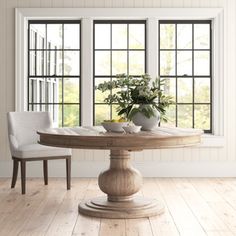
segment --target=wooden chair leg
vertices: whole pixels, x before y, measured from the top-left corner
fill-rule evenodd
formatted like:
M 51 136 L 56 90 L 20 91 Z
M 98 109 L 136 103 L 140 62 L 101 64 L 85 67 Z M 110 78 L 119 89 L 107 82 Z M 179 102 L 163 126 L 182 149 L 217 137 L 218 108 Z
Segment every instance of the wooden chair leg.
M 69 158 L 66 158 L 66 172 L 67 186 L 67 190 L 70 190 L 71 186 L 71 157 L 67 157 Z
M 13 160 L 13 172 L 12 179 L 11 188 L 14 188 L 17 180 L 18 172 L 18 160 Z
M 22 194 L 25 194 L 26 178 L 26 161 L 22 160 L 20 161 L 21 167 L 21 182 Z
M 44 184 L 47 185 L 48 185 L 48 160 L 43 160 L 43 166 L 44 180 Z

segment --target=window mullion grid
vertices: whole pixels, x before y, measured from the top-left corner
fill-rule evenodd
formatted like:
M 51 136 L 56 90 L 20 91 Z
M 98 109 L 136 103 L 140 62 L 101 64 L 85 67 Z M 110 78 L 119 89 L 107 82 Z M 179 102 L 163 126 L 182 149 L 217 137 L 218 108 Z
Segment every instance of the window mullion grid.
M 194 64 L 195 63 L 194 56 L 195 55 L 194 36 L 195 32 L 194 31 L 194 26 L 197 22 L 187 22 L 192 25 L 192 48 L 190 49 L 178 49 L 177 44 L 178 39 L 177 36 L 177 32 L 178 22 L 175 22 L 172 21 L 167 23 L 171 23 L 175 24 L 175 33 L 176 31 L 175 40 L 175 51 L 176 53 L 175 58 L 175 62 L 176 85 L 175 89 L 176 97 L 176 126 L 178 126 L 178 105 L 192 105 L 192 127 L 196 129 L 195 118 L 195 113 L 196 105 L 209 105 L 210 107 L 210 125 L 209 130 L 204 130 L 205 134 L 206 133 L 212 132 L 212 41 L 211 30 L 210 33 L 210 49 L 197 49 L 197 51 L 202 51 L 209 52 L 210 54 L 210 75 L 195 75 L 195 71 Z M 210 78 L 210 102 L 200 102 L 196 103 L 195 100 L 195 90 L 196 84 L 195 82 L 196 78 L 206 78 L 206 77 Z M 192 80 L 192 101 L 188 103 L 179 103 L 178 100 L 178 79 L 180 78 L 191 78 Z M 178 51 L 191 51 L 192 57 L 192 75 L 178 75 L 177 61 L 178 59 Z M 160 59 L 160 52 L 163 51 L 172 51 L 173 49 L 160 49 L 160 46 L 159 49 L 159 61 Z M 164 75 L 160 77 L 168 78 L 175 77 L 174 75 Z M 160 69 L 160 62 L 159 65 L 159 71 Z M 160 36 L 159 38 L 159 43 L 160 41 Z M 160 25 L 162 22 L 158 24 Z M 159 33 L 160 35 L 160 31 L 159 29 Z M 210 24 L 211 26 L 211 21 Z
M 192 127 L 195 128 L 195 80 L 194 73 L 195 75 L 194 68 L 194 24 L 192 24 L 192 104 L 193 102 L 192 107 Z
M 82 125 L 82 117 L 81 112 L 82 114 L 81 98 L 81 94 L 82 82 L 81 77 L 82 65 L 81 58 L 82 60 L 81 51 L 81 43 L 82 39 L 81 35 L 82 29 L 81 31 L 82 25 L 80 20 L 79 25 L 79 41 L 80 39 L 79 48 L 79 61 L 80 59 L 79 68 L 79 78 L 78 76 L 79 80 L 79 125 Z
M 28 50 L 27 54 L 28 60 L 27 64 L 28 64 L 27 72 L 28 70 L 27 74 L 28 72 L 27 79 L 27 98 L 28 104 L 27 103 L 27 108 L 28 112 L 29 110 L 30 105 L 29 107 L 30 98 L 29 96 L 30 92 L 29 93 L 30 86 L 30 81 L 31 81 L 29 77 L 30 73 L 30 50 L 29 52 L 30 44 L 30 40 L 31 42 L 30 38 L 31 34 L 30 29 L 30 25 L 28 22 L 28 31 L 27 29 L 28 35 Z M 33 93 L 31 90 L 31 99 L 33 98 Z M 32 85 L 31 89 L 34 87 Z
M 148 73 L 147 70 L 147 37 L 146 39 L 147 33 L 147 21 L 145 21 L 144 26 L 144 70 L 145 74 Z M 157 74 L 157 72 L 155 75 L 156 78 Z
M 35 45 L 34 45 L 35 50 L 34 57 L 35 55 L 35 60 L 34 64 L 35 63 L 34 73 L 37 77 L 37 53 L 38 55 L 37 50 L 37 36 L 38 36 L 37 32 L 34 33 L 35 39 L 34 41 Z M 36 96 L 37 94 L 37 99 L 36 97 L 37 102 L 39 101 L 40 103 L 40 83 L 38 79 L 36 81 L 37 85 L 36 87 L 37 91 Z M 37 112 L 39 108 L 39 112 L 40 110 L 40 106 L 41 105 L 37 106 Z
M 93 24 L 93 122 L 95 125 L 95 112 L 96 114 L 95 109 L 97 104 L 100 104 L 96 102 L 96 97 L 95 88 L 94 90 L 95 86 L 97 77 L 104 78 L 102 77 L 106 77 L 110 79 L 111 81 L 111 77 L 110 75 L 106 76 L 99 76 L 95 74 L 95 69 L 96 59 L 95 58 L 96 52 L 99 50 L 95 48 L 95 27 L 96 23 L 94 21 Z M 111 64 L 111 48 L 109 49 L 110 55 L 110 66 Z M 110 69 L 110 73 L 112 73 L 111 71 L 111 67 Z M 110 28 L 111 30 L 111 26 L 110 24 Z M 110 39 L 111 41 L 111 37 L 110 35 Z M 102 103 L 103 105 L 105 104 L 103 103 Z
M 62 25 L 62 127 L 64 127 L 64 22 Z
M 33 80 L 29 80 L 31 81 L 31 87 L 32 85 L 31 90 L 32 88 L 31 93 L 32 99 L 33 101 L 34 95 L 34 85 Z M 32 102 L 31 107 L 32 112 L 33 110 L 33 108 L 34 106 Z M 28 106 L 29 106 L 29 105 L 28 104 Z
M 45 50 L 46 48 L 45 55 L 45 62 L 44 60 L 45 68 L 45 78 L 44 76 L 45 86 L 44 84 L 45 88 L 45 96 L 48 92 L 47 91 L 47 84 L 46 86 L 47 82 L 47 77 L 46 77 L 48 74 L 48 55 L 47 48 L 48 50 L 47 40 L 48 42 L 47 37 L 48 37 L 47 32 L 48 28 L 47 30 L 47 24 L 45 24 Z M 45 100 L 46 102 L 46 97 Z
M 114 80 L 112 78 L 112 72 L 113 74 L 112 67 L 112 31 L 113 25 L 111 22 L 110 27 L 110 73 L 111 77 L 110 80 Z M 112 103 L 109 108 L 110 110 L 110 121 L 112 118 Z M 112 90 L 111 88 L 110 94 L 112 95 Z
M 176 118 L 175 122 L 176 128 L 178 125 L 178 88 L 177 90 L 178 86 L 178 82 L 177 69 L 177 58 L 178 60 L 177 53 L 178 53 L 177 48 L 177 23 L 175 23 L 175 74 L 176 78 L 175 76 L 176 84 L 175 89 L 176 101 L 175 108 L 176 106 L 175 113 Z
M 34 55 L 35 58 L 34 59 L 35 66 L 34 70 L 34 74 L 37 75 L 37 32 L 34 32 L 34 38 L 35 36 L 34 44 L 35 42 L 34 49 L 35 49 L 34 52 L 35 52 Z
M 209 26 L 210 33 L 209 31 L 210 39 L 210 45 L 209 43 L 210 47 L 210 132 L 214 131 L 213 130 L 213 118 L 212 116 L 213 112 L 212 108 L 213 110 L 212 106 L 213 104 L 212 97 L 212 91 L 213 93 L 212 88 L 213 88 L 212 84 L 213 82 L 212 79 L 213 81 L 212 66 L 212 22 L 210 22 L 210 28 Z
M 46 49 L 42 49 L 38 48 L 37 51 L 54 51 L 52 52 L 57 51 L 62 51 L 62 49 L 58 48 L 60 49 L 56 48 L 51 48 L 53 49 L 50 48 Z M 66 51 L 80 51 L 80 49 L 68 49 L 70 48 L 66 49 Z M 36 49 L 29 49 L 29 51 L 33 51 Z M 97 49 L 99 50 L 103 50 L 103 49 Z M 107 49 L 104 49 L 104 51 L 105 50 Z
M 64 76 L 65 78 L 64 70 L 65 66 L 64 49 L 64 27 L 65 21 L 62 22 L 56 21 L 52 24 L 60 23 L 62 27 L 62 49 L 50 48 L 51 43 L 48 43 L 48 24 L 53 22 L 46 20 L 39 23 L 45 25 L 45 36 L 42 40 L 42 44 L 41 41 L 37 40 L 39 36 L 34 39 L 30 38 L 30 25 L 35 23 L 35 21 L 29 21 L 28 30 L 28 92 L 28 111 L 32 106 L 32 110 L 41 110 L 39 111 L 45 110 L 50 112 L 55 110 L 55 105 L 62 108 L 60 115 L 62 115 L 62 121 L 60 125 L 64 126 L 64 102 L 65 98 L 64 93 Z M 55 101 L 55 90 L 53 87 L 56 77 L 61 78 L 62 88 L 62 102 Z M 59 52 L 62 56 L 62 71 L 61 75 L 57 75 L 56 71 L 57 69 L 57 58 Z M 30 89 L 35 89 L 38 91 L 32 91 L 33 96 L 38 96 L 32 99 L 34 101 L 30 101 L 29 96 Z M 30 53 L 31 51 L 35 53 L 37 58 L 32 57 L 30 59 Z M 30 69 L 33 64 L 32 61 L 36 64 L 34 70 Z M 30 48 L 30 42 L 34 42 L 34 48 Z M 75 78 L 82 77 L 79 75 L 75 75 L 69 76 Z M 37 63 L 39 63 L 38 65 L 42 67 L 40 71 L 37 69 Z M 37 57 L 38 51 L 41 52 L 41 58 Z M 70 49 L 69 51 L 80 51 L 80 49 Z M 30 82 L 33 78 L 36 84 L 30 84 Z M 80 102 L 78 103 L 66 103 L 69 104 L 80 105 Z M 40 43 L 40 48 L 35 47 Z M 52 57 L 52 52 L 54 52 L 54 57 Z M 31 71 L 35 75 L 30 75 Z M 52 105 L 52 109 L 50 109 L 49 105 Z M 55 63 L 51 65 L 52 60 Z M 35 35 L 36 36 L 37 32 L 36 30 Z M 47 81 L 48 78 L 52 78 L 50 79 Z M 49 75 L 52 73 L 54 75 Z M 46 99 L 41 99 L 44 97 Z M 35 62 L 36 59 L 38 60 Z
M 129 76 L 129 49 L 130 51 L 129 42 L 129 23 L 127 23 L 127 76 Z

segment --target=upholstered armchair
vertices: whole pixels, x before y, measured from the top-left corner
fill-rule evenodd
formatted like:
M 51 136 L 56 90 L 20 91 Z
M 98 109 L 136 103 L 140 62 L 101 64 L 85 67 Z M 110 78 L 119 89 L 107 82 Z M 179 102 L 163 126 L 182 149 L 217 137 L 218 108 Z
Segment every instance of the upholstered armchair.
M 37 130 L 49 128 L 52 126 L 52 123 L 49 112 L 9 112 L 7 115 L 8 125 L 8 129 L 10 149 L 13 161 L 13 172 L 12 179 L 11 188 L 14 188 L 17 180 L 18 170 L 18 166 L 20 162 L 21 170 L 21 182 L 22 194 L 25 194 L 26 184 L 26 161 L 43 161 L 43 166 L 44 182 L 46 186 L 48 183 L 48 160 L 62 159 L 66 159 L 66 167 L 67 189 L 70 189 L 71 179 L 71 149 L 52 147 L 41 145 L 38 142 L 38 136 L 36 132 Z

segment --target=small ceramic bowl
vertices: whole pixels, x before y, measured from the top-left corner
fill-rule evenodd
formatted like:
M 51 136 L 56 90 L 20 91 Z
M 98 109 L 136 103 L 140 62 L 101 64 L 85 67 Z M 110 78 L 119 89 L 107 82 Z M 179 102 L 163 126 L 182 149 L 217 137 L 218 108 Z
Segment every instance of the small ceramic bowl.
M 136 133 L 140 132 L 142 126 L 138 126 L 132 125 L 133 126 L 128 126 L 122 127 L 126 133 Z
M 124 132 L 123 127 L 126 127 L 128 124 L 128 122 L 103 122 L 102 125 L 107 132 Z

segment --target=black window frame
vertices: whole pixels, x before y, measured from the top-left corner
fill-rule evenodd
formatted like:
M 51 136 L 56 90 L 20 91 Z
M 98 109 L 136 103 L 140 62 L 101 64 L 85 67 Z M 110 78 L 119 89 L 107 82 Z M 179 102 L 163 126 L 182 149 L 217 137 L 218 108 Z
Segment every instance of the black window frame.
M 158 23 L 158 65 L 159 77 L 162 78 L 175 78 L 176 87 L 175 88 L 176 101 L 175 104 L 175 118 L 176 116 L 175 123 L 176 127 L 178 127 L 178 105 L 192 105 L 192 128 L 196 128 L 194 126 L 194 105 L 209 105 L 210 107 L 210 129 L 208 130 L 204 130 L 204 133 L 212 133 L 213 131 L 213 84 L 213 57 L 212 59 L 213 54 L 212 49 L 213 49 L 212 34 L 212 20 L 159 20 Z M 206 78 L 206 77 L 210 79 L 210 102 L 208 103 L 198 103 L 194 102 L 194 78 Z M 194 46 L 194 24 L 209 24 L 209 28 L 210 32 L 209 31 L 210 40 L 209 44 L 210 48 L 208 49 L 195 49 Z M 189 78 L 187 77 L 192 78 L 193 94 L 192 102 L 190 103 L 178 103 L 177 98 L 178 91 L 178 86 L 177 84 L 178 78 Z M 190 49 L 178 49 L 177 46 L 177 25 L 180 24 L 192 24 L 192 48 Z M 209 62 L 210 66 L 209 71 L 209 75 L 194 75 L 194 51 L 209 51 Z M 175 47 L 172 49 L 161 49 L 160 46 L 161 40 L 160 29 L 160 25 L 162 24 L 174 24 L 175 26 Z M 183 75 L 181 76 L 177 74 L 177 52 L 179 51 L 191 51 L 192 53 L 192 75 Z M 160 72 L 161 63 L 160 60 L 160 52 L 162 51 L 175 51 L 175 75 L 161 75 Z
M 94 20 L 93 23 L 93 125 L 97 124 L 96 123 L 95 110 L 95 106 L 98 105 L 104 105 L 107 103 L 96 102 L 95 91 L 95 85 L 96 83 L 95 78 L 108 78 L 112 79 L 116 78 L 116 75 L 112 75 L 112 51 L 127 51 L 127 75 L 129 75 L 129 51 L 144 51 L 144 73 L 147 73 L 147 20 L 127 20 L 123 19 L 125 20 Z M 95 24 L 111 24 L 110 39 L 111 43 L 111 47 L 108 49 L 95 49 Z M 145 42 L 144 43 L 144 49 L 129 49 L 129 24 L 144 24 L 144 38 Z M 112 46 L 112 24 L 127 24 L 127 49 L 113 49 Z M 111 56 L 110 57 L 110 75 L 96 75 L 95 72 L 95 52 L 97 51 L 109 51 Z M 112 105 L 116 105 L 116 103 L 113 103 L 110 107 L 110 119 L 112 119 Z M 131 75 L 138 78 L 142 76 L 140 75 Z
M 82 68 L 81 64 L 82 54 L 81 42 L 82 36 L 81 37 L 82 31 L 82 27 L 81 20 L 28 20 L 28 49 L 27 47 L 28 60 L 27 67 L 28 65 L 27 78 L 27 110 L 34 110 L 34 105 L 39 105 L 40 107 L 43 105 L 48 106 L 53 104 L 53 120 L 55 115 L 55 111 L 54 106 L 57 105 L 57 106 L 61 105 L 62 107 L 61 115 L 62 119 L 62 124 L 58 126 L 64 127 L 64 105 L 79 105 L 79 125 L 81 125 L 82 110 L 81 107 L 82 99 L 81 95 L 82 79 L 81 74 L 82 76 Z M 52 102 L 47 102 L 45 97 L 45 102 L 41 103 L 41 102 L 29 102 L 30 96 L 29 97 L 30 84 L 31 78 L 35 79 L 39 78 L 43 78 L 46 85 L 48 79 L 58 78 L 62 78 L 62 101 L 55 103 L 54 93 Z M 50 61 L 48 64 L 48 57 L 47 52 L 51 51 L 58 51 L 63 53 L 63 56 L 65 51 L 80 51 L 79 58 L 79 75 L 64 75 L 64 55 L 62 58 L 62 75 L 50 75 Z M 79 45 L 79 49 L 64 49 L 64 24 L 77 24 L 80 26 Z M 78 78 L 79 82 L 79 103 L 68 103 L 64 102 L 64 78 Z M 62 29 L 63 33 L 62 40 L 62 49 L 54 48 L 48 48 L 47 41 L 47 24 L 62 24 Z M 37 45 L 37 33 L 35 32 L 36 36 L 35 45 L 35 49 L 30 48 L 30 24 L 45 24 L 46 30 L 46 40 L 44 38 L 45 48 L 41 49 L 36 49 Z M 44 55 L 46 53 L 45 57 L 42 57 L 45 61 L 44 65 L 46 70 L 42 75 L 37 75 L 37 51 L 42 51 Z M 35 50 L 35 75 L 30 75 L 30 52 Z M 54 70 L 56 74 L 56 64 L 54 66 Z M 56 54 L 54 57 L 56 63 Z M 54 83 L 52 92 L 54 91 Z M 31 91 L 32 97 L 33 95 L 33 91 Z M 47 70 L 48 72 L 49 75 L 47 75 Z M 49 55 L 52 57 L 53 55 Z

